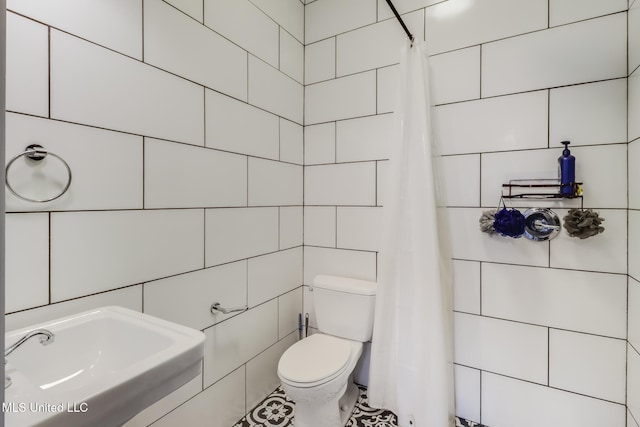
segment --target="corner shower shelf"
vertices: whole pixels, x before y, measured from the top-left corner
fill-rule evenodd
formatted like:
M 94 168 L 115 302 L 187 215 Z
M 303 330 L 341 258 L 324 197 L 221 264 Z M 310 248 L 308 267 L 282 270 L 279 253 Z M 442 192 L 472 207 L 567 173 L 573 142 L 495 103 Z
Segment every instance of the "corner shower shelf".
M 572 194 L 568 196 L 560 194 L 561 185 L 556 179 L 514 179 L 505 184 L 502 184 L 502 198 L 507 199 L 528 199 L 551 200 L 558 200 L 583 198 L 582 191 L 582 182 L 574 182 L 572 185 Z

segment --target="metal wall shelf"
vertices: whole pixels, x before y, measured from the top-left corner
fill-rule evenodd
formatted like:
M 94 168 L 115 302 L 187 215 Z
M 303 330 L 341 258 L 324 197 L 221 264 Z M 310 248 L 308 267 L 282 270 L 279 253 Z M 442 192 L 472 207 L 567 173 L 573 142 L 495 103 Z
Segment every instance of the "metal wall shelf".
M 571 195 L 564 195 L 560 193 L 562 186 L 556 179 L 514 179 L 505 184 L 502 184 L 502 197 L 505 199 L 529 199 L 552 200 L 575 199 L 579 198 L 582 199 L 582 182 L 576 182 L 572 183 L 572 191 Z

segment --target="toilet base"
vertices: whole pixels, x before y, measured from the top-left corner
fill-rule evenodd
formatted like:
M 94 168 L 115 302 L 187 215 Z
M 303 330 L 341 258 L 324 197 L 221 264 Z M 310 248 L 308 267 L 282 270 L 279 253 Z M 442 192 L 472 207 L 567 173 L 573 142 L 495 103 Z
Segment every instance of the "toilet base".
M 347 422 L 354 408 L 359 396 L 359 390 L 350 377 L 345 387 L 345 391 L 338 394 L 343 396 L 338 401 L 332 400 L 322 403 L 317 401 L 313 402 L 295 401 L 295 413 L 293 423 L 293 427 L 343 427 Z

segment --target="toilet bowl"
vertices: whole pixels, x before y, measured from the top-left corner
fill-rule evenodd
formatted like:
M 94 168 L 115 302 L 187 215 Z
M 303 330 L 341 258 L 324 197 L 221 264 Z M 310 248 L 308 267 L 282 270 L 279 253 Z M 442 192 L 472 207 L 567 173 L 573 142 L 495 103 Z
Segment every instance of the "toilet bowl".
M 294 427 L 341 427 L 345 425 L 358 399 L 359 391 L 353 381 L 353 372 L 363 352 L 363 343 L 371 339 L 375 301 L 376 282 L 322 275 L 315 278 L 313 285 L 316 319 L 319 332 L 303 339 L 287 349 L 281 357 L 278 366 L 278 372 L 284 391 L 295 403 Z
M 295 427 L 333 427 L 344 426 L 357 401 L 359 392 L 352 379 L 353 371 L 362 353 L 363 343 L 319 333 L 310 336 L 293 345 L 282 355 L 278 367 L 278 372 L 284 391 L 296 403 L 294 423 Z

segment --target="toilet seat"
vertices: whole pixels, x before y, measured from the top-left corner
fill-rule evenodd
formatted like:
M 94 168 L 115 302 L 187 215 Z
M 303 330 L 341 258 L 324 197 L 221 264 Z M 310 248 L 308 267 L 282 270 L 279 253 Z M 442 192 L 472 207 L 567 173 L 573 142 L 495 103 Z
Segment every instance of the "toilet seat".
M 292 345 L 281 357 L 278 366 L 278 374 L 282 380 L 294 386 L 302 388 L 308 388 L 323 384 L 332 380 L 344 372 L 348 368 L 352 350 L 352 341 L 324 334 L 314 334 Z

